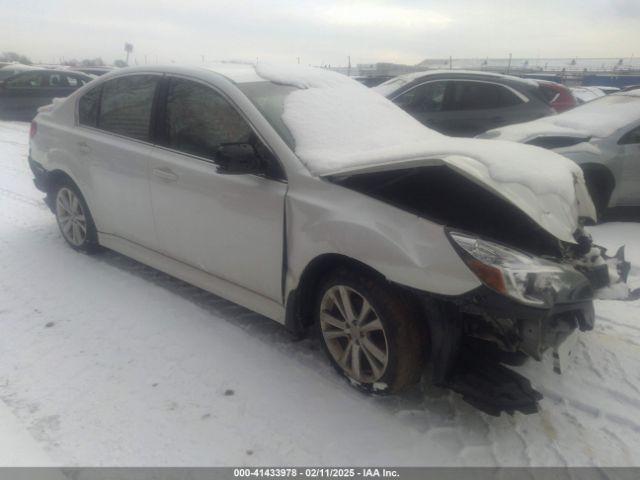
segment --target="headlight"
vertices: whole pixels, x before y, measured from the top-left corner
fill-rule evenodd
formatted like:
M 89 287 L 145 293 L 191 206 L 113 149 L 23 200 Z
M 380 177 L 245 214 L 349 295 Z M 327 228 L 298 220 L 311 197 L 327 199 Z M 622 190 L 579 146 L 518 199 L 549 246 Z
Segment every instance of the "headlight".
M 558 264 L 519 251 L 502 245 L 457 232 L 450 232 L 449 236 L 460 249 L 461 256 L 468 266 L 485 285 L 501 294 L 508 296 L 524 304 L 541 307 L 549 306 L 554 304 L 559 292 L 573 289 L 584 282 L 582 275 L 571 267 Z

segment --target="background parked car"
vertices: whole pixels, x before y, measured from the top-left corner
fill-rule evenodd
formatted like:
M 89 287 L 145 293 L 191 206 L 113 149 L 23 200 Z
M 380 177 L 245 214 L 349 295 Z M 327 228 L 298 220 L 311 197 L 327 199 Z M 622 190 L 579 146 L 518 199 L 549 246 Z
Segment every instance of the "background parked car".
M 104 66 L 95 66 L 93 67 L 75 67 L 70 70 L 74 71 L 84 73 L 88 75 L 100 76 L 110 72 L 114 70 L 114 67 Z
M 398 76 L 378 86 L 374 90 L 392 100 L 422 123 L 446 135 L 472 137 L 495 127 L 528 121 L 556 113 L 549 104 L 549 100 L 537 81 L 492 73 L 467 71 L 429 71 Z
M 90 81 L 92 77 L 82 73 L 59 70 L 39 69 L 27 69 L 5 79 L 0 82 L 0 118 L 16 120 L 30 120 L 36 115 L 38 108 L 51 103 L 53 98 L 60 97 L 65 97 Z
M 583 86 L 579 87 L 575 87 L 571 88 L 572 93 L 577 100 L 579 104 L 585 103 L 601 97 L 606 95 L 604 91 L 597 87 L 589 86 Z
M 537 80 L 544 94 L 546 95 L 551 107 L 558 113 L 571 109 L 578 105 L 578 101 L 572 93 L 570 89 L 564 85 L 556 82 L 544 80 Z
M 580 164 L 584 171 L 588 189 L 599 213 L 603 214 L 608 207 L 625 206 L 640 206 L 640 90 L 607 95 L 580 106 L 572 110 L 556 116 L 486 132 L 482 137 L 516 141 L 554 150 Z
M 594 86 L 599 89 L 604 93 L 607 95 L 621 91 L 621 89 L 617 87 L 609 86 L 602 86 L 596 85 L 598 86 Z

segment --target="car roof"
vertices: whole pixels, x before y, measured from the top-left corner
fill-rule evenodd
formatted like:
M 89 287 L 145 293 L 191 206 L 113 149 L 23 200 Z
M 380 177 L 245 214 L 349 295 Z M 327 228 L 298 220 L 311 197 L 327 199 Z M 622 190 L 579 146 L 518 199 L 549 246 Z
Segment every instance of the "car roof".
M 34 67 L 30 65 L 28 65 L 17 63 L 8 63 L 8 64 L 0 66 L 0 69 L 12 70 L 21 71 L 26 71 L 37 70 L 40 68 L 38 67 Z
M 208 73 L 215 73 L 222 76 L 235 83 L 243 83 L 264 82 L 268 81 L 258 75 L 253 64 L 245 63 L 222 62 L 202 65 L 181 65 L 177 64 L 165 65 L 151 65 L 128 67 L 112 70 L 100 78 L 106 79 L 123 74 L 141 72 L 139 73 L 150 72 L 180 74 L 205 75 Z
M 76 75 L 84 77 L 88 77 L 89 76 L 79 71 L 74 71 L 63 69 L 41 68 L 31 68 L 27 69 L 21 70 L 15 73 L 14 76 L 20 75 L 26 73 L 46 73 L 67 74 Z
M 432 78 L 438 78 L 443 77 L 452 79 L 469 80 L 476 80 L 480 79 L 493 80 L 529 88 L 539 88 L 539 84 L 534 79 L 523 78 L 491 72 L 484 71 L 462 70 L 428 70 L 426 71 L 410 73 L 397 76 L 373 88 L 383 95 L 391 95 L 396 92 L 412 83 Z

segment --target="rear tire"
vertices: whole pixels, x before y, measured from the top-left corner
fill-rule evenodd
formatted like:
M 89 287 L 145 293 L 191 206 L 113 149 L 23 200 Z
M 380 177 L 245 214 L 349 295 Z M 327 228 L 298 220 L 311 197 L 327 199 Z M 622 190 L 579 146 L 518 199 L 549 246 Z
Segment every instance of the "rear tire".
M 356 387 L 367 392 L 384 393 L 396 393 L 418 382 L 423 372 L 426 357 L 424 329 L 415 308 L 403 292 L 381 279 L 345 268 L 341 268 L 329 274 L 321 284 L 315 307 L 315 318 L 321 343 L 333 366 Z
M 78 187 L 69 179 L 64 178 L 57 182 L 52 190 L 53 208 L 60 231 L 64 239 L 73 249 L 91 254 L 100 251 L 96 227 L 87 204 Z

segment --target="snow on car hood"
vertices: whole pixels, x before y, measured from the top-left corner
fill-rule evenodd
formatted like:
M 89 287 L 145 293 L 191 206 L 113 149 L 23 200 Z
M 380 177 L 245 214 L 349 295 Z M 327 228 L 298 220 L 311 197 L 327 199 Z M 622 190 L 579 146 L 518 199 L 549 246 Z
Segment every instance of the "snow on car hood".
M 305 67 L 260 64 L 255 67 L 258 75 L 270 81 L 299 87 L 285 98 L 283 120 L 294 137 L 296 154 L 313 175 L 324 176 L 443 163 L 514 204 L 541 226 L 561 240 L 574 243 L 573 234 L 578 227 L 578 216 L 595 218 L 595 210 L 586 190 L 582 170 L 573 162 L 557 154 L 540 148 L 509 142 L 446 137 L 424 126 L 384 97 L 341 74 L 325 70 Z
M 537 137 L 544 136 L 608 137 L 618 130 L 636 122 L 640 121 L 640 91 L 631 91 L 613 94 L 597 99 L 557 115 L 542 118 L 532 121 L 491 130 L 481 135 L 482 138 L 497 138 L 510 141 L 525 142 Z

